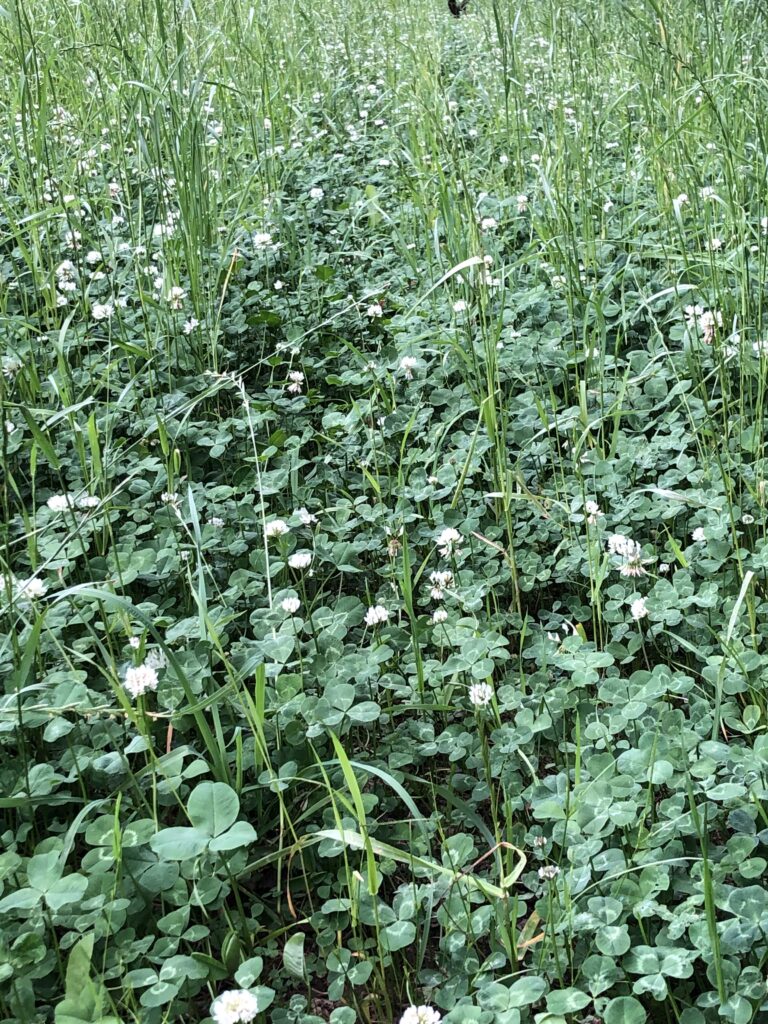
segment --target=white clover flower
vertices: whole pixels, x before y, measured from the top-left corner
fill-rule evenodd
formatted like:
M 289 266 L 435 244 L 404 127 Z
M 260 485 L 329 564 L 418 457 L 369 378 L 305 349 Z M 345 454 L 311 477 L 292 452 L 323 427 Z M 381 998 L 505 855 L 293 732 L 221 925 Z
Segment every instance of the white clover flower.
M 257 232 L 252 236 L 253 245 L 256 250 L 263 250 L 272 246 L 273 244 L 273 240 L 272 235 L 268 232 Z
M 54 495 L 48 498 L 46 503 L 48 508 L 52 511 L 58 513 L 62 512 L 71 507 L 71 497 L 65 493 L 61 495 Z
M 552 286 L 556 288 L 561 288 L 565 286 L 567 280 L 564 275 L 557 274 L 552 276 L 551 281 Z
M 485 232 L 485 231 L 489 231 L 494 230 L 498 227 L 498 223 L 496 219 L 492 217 L 486 217 L 481 220 L 481 230 Z
M 300 519 L 301 523 L 305 526 L 309 526 L 318 522 L 318 517 L 309 512 L 304 506 L 293 511 L 293 515 Z
M 16 598 L 27 599 L 35 599 L 42 598 L 47 592 L 48 588 L 45 582 L 36 576 L 31 578 L 19 579 L 15 581 Z
M 81 233 L 77 230 L 73 230 L 65 232 L 64 243 L 67 248 L 78 250 L 81 246 Z
M 538 868 L 538 876 L 540 880 L 547 881 L 553 881 L 560 873 L 560 868 L 556 865 L 546 865 Z
M 4 356 L 2 360 L 2 369 L 4 377 L 11 379 L 17 375 L 21 371 L 23 364 L 20 359 L 12 356 Z
M 303 570 L 310 567 L 312 560 L 312 554 L 309 552 L 296 552 L 288 558 L 288 563 L 291 568 L 298 570 Z
M 632 618 L 636 621 L 638 621 L 647 616 L 648 612 L 645 599 L 643 598 L 638 598 L 631 603 L 630 610 Z
M 707 200 L 714 200 L 718 198 L 714 186 L 705 186 L 700 189 L 700 195 L 702 199 Z
M 274 290 L 279 291 L 283 290 L 286 284 L 281 280 L 275 280 L 273 284 Z
M 413 371 L 418 364 L 418 362 L 416 358 L 409 356 L 405 356 L 400 361 L 399 365 L 407 380 L 413 380 Z
M 659 564 L 658 570 L 660 574 L 667 574 L 670 569 L 669 563 L 663 562 Z
M 430 595 L 433 600 L 439 601 L 444 599 L 445 595 L 445 590 L 452 586 L 454 580 L 453 573 L 449 570 L 444 571 L 432 571 L 430 574 L 430 581 L 432 585 L 430 591 Z
M 371 319 L 379 318 L 383 316 L 383 310 L 382 306 L 378 303 L 373 303 L 367 307 L 366 315 Z
M 126 671 L 123 686 L 132 698 L 136 699 L 149 691 L 156 691 L 158 686 L 158 678 L 156 669 L 145 661 L 142 665 L 129 667 Z
M 592 525 L 596 524 L 599 517 L 604 516 L 604 514 L 595 501 L 591 500 L 587 500 L 584 507 L 587 514 L 587 522 Z
M 700 317 L 703 315 L 704 311 L 703 307 L 699 305 L 693 305 L 689 304 L 684 307 L 683 311 L 688 327 L 696 327 Z
M 721 239 L 717 237 L 713 237 L 707 241 L 706 245 L 706 249 L 711 252 L 719 251 L 723 248 L 723 243 Z
M 741 518 L 742 523 L 746 525 L 752 525 L 755 521 L 754 516 L 748 513 L 744 513 Z
M 102 261 L 103 257 L 100 251 L 92 250 L 87 253 L 85 257 L 85 261 L 90 265 L 94 265 Z
M 398 554 L 402 548 L 402 544 L 400 538 L 403 535 L 404 529 L 402 526 L 394 532 L 389 526 L 385 528 L 388 539 L 387 542 L 387 550 L 389 557 L 394 559 Z
M 614 203 L 609 197 L 603 204 L 602 208 L 604 213 L 609 213 L 614 207 Z
M 501 154 L 499 157 L 499 162 L 502 167 L 509 165 L 509 156 L 506 154 Z
M 76 499 L 75 504 L 78 509 L 83 510 L 87 510 L 95 508 L 100 505 L 100 497 L 93 495 L 82 495 Z
M 215 1024 L 250 1024 L 258 1014 L 258 1002 L 255 996 L 247 990 L 232 990 L 223 993 L 214 1000 L 210 1008 L 210 1014 Z
M 72 261 L 67 259 L 61 262 L 55 269 L 55 275 L 60 279 L 67 279 L 72 277 L 76 274 L 76 269 L 75 265 Z
M 200 324 L 199 320 L 194 317 L 190 317 L 184 324 L 183 327 L 183 331 L 185 335 L 190 335 Z
M 694 543 L 702 543 L 706 541 L 705 533 L 703 527 L 698 527 L 691 533 L 691 538 Z
M 105 303 L 94 303 L 91 310 L 91 313 L 94 320 L 99 321 L 107 320 L 111 319 L 114 314 L 115 306 L 110 302 Z
M 162 503 L 177 509 L 180 503 L 180 495 L 176 492 L 162 492 L 160 498 Z
M 56 270 L 58 292 L 67 293 L 71 293 L 75 291 L 77 287 L 76 276 L 76 269 L 71 261 L 67 260 L 60 263 Z
M 292 615 L 296 614 L 298 612 L 301 603 L 299 599 L 295 597 L 287 597 L 281 601 L 281 607 L 287 614 Z
M 388 622 L 389 612 L 383 605 L 377 605 L 375 606 L 370 606 L 367 611 L 364 619 L 366 626 L 371 627 Z
M 454 313 L 459 313 L 463 312 L 467 309 L 467 305 L 466 300 L 460 299 L 453 303 L 453 309 Z
M 448 614 L 446 610 L 442 608 L 437 608 L 434 612 L 432 616 L 432 623 L 436 625 L 443 623 L 448 620 Z
M 323 189 L 319 187 L 313 187 L 309 192 L 310 198 L 314 200 L 319 200 L 323 199 L 325 194 Z
M 162 239 L 169 238 L 174 234 L 174 226 L 173 221 L 170 217 L 165 223 L 158 223 L 152 226 L 152 238 L 154 242 Z M 122 218 L 117 218 L 113 217 L 112 222 L 113 226 L 117 226 L 122 222 Z
M 169 290 L 167 297 L 167 300 L 171 308 L 175 310 L 180 310 L 183 305 L 183 301 L 186 296 L 185 290 L 179 286 L 172 286 Z
M 644 560 L 639 557 L 625 560 L 619 568 L 620 574 L 625 577 L 639 577 L 647 575 L 647 571 L 644 566 Z
M 286 390 L 292 394 L 301 394 L 305 379 L 303 371 L 293 370 L 288 373 L 288 382 L 286 382 Z
M 223 518 L 216 516 L 211 516 L 208 521 L 209 525 L 217 529 L 223 528 L 225 524 L 225 520 Z
M 470 703 L 476 707 L 485 707 L 491 702 L 494 692 L 492 686 L 486 683 L 475 683 L 470 686 L 468 695 Z
M 632 539 L 619 534 L 612 534 L 607 543 L 609 553 L 617 556 L 622 559 L 621 565 L 617 567 L 623 577 L 635 577 L 647 575 L 644 565 L 646 560 L 641 559 L 642 551 L 640 544 Z
M 607 545 L 609 553 L 628 559 L 639 557 L 641 550 L 639 543 L 626 536 L 619 534 L 612 534 L 607 541 Z
M 442 557 L 449 557 L 458 552 L 461 539 L 461 535 L 455 528 L 447 527 L 437 536 L 436 544 Z
M 520 194 L 516 196 L 517 211 L 521 214 L 527 212 L 528 208 L 529 202 L 528 196 L 524 194 Z
M 673 199 L 673 205 L 676 211 L 679 213 L 681 206 L 689 204 L 689 196 L 683 192 Z
M 442 1018 L 440 1012 L 428 1005 L 422 1005 L 416 1006 L 412 1005 L 405 1010 L 400 1019 L 399 1024 L 440 1024 Z
M 289 532 L 289 528 L 286 522 L 280 518 L 266 523 L 265 528 L 265 534 L 268 539 L 270 539 L 284 535 Z
M 157 671 L 166 667 L 167 665 L 167 659 L 161 648 L 154 648 L 146 653 L 144 664 L 145 666 Z

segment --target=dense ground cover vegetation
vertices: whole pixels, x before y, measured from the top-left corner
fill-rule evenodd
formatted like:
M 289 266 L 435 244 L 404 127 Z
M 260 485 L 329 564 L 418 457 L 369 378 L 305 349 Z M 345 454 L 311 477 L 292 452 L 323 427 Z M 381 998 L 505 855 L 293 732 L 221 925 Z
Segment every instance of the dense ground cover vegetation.
M 0 1017 L 4 1022 L 360 1024 L 571 1024 L 748 1024 L 768 1020 L 767 456 L 766 445 L 768 202 L 765 124 L 768 24 L 760 6 L 724 0 L 474 0 L 458 20 L 439 2 L 184 0 L 13 0 L 0 9 L 3 139 L 0 155 L 0 679 Z

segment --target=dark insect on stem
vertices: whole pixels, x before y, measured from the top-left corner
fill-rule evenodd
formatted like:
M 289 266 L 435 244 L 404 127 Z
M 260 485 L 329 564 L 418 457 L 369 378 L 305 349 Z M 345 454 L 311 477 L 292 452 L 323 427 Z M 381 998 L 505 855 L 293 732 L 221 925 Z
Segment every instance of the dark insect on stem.
M 469 3 L 469 0 L 448 0 L 448 7 L 449 11 L 453 17 L 458 18 L 464 13 L 465 13 Z

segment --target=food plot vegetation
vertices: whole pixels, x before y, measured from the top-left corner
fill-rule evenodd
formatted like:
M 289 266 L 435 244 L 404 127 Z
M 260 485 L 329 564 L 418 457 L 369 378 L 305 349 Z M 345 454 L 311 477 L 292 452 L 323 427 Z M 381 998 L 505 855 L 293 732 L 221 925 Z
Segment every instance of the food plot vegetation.
M 757 1024 L 768 1020 L 768 521 L 766 423 L 768 372 L 768 23 L 762 6 L 736 0 L 472 0 L 458 18 L 439 0 L 284 0 L 10 0 L 0 8 L 0 445 L 0 1020 L 5 1024 Z

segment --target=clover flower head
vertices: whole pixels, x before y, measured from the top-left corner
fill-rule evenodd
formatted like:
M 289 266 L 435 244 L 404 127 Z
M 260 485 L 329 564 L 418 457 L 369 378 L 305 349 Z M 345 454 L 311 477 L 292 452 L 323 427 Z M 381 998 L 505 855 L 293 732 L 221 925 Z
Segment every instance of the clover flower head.
M 451 527 L 445 527 L 437 537 L 436 542 L 439 552 L 442 557 L 449 557 L 458 551 L 461 539 L 461 534 L 455 529 Z
M 417 359 L 411 356 L 405 356 L 400 361 L 399 367 L 403 372 L 406 379 L 411 381 L 413 378 L 413 371 L 416 367 L 418 363 Z
M 541 880 L 546 881 L 553 881 L 560 873 L 560 868 L 556 865 L 546 865 L 538 868 L 538 875 Z
M 62 512 L 71 507 L 71 499 L 69 495 L 65 494 L 55 495 L 48 498 L 46 503 L 48 508 L 52 511 L 57 513 Z
M 631 603 L 630 610 L 632 617 L 636 622 L 647 616 L 648 612 L 645 599 L 643 598 L 638 598 Z
M 15 591 L 17 599 L 35 599 L 42 598 L 47 592 L 48 588 L 45 582 L 38 577 L 31 577 L 29 578 L 19 579 L 15 581 Z
M 231 990 L 223 993 L 215 999 L 211 1005 L 210 1014 L 215 1024 L 250 1024 L 256 1017 L 259 1011 L 259 1005 L 255 996 L 247 990 Z
M 401 1016 L 399 1024 L 440 1024 L 442 1018 L 440 1012 L 428 1005 L 412 1005 L 407 1008 Z
M 276 519 L 266 523 L 265 528 L 265 536 L 269 539 L 285 535 L 289 532 L 289 528 L 286 522 L 281 519 Z
M 435 570 L 430 573 L 430 584 L 431 582 L 430 595 L 433 600 L 440 601 L 444 599 L 445 595 L 445 591 L 453 585 L 454 579 L 453 574 L 450 570 L 442 571 Z
M 126 670 L 124 678 L 124 687 L 130 696 L 135 699 L 150 691 L 156 691 L 158 686 L 158 677 L 156 669 L 153 665 L 145 661 L 142 665 L 130 667 Z
M 305 552 L 297 552 L 291 555 L 288 560 L 289 566 L 294 569 L 301 570 L 307 569 L 310 567 L 312 560 L 312 553 L 303 551 Z
M 376 605 L 368 608 L 365 617 L 365 622 L 366 626 L 371 627 L 388 622 L 389 612 L 383 605 Z
M 484 683 L 475 683 L 470 686 L 468 695 L 470 703 L 475 707 L 485 707 L 491 702 L 494 692 L 491 685 Z

